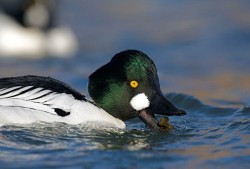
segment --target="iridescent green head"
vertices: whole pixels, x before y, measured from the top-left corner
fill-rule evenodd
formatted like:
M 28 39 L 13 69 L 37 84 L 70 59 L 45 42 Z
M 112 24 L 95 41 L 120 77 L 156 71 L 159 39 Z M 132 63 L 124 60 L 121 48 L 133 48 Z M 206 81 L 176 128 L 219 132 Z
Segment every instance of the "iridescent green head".
M 142 52 L 137 50 L 127 50 L 117 54 L 112 58 L 110 62 L 100 68 L 90 75 L 89 80 L 89 84 L 88 88 L 90 95 L 95 102 L 99 106 L 115 117 L 124 120 L 134 118 L 138 116 L 148 125 L 152 127 L 149 121 L 148 117 L 144 117 L 142 112 L 146 112 L 146 116 L 154 119 L 154 113 L 169 115 L 181 115 L 185 113 L 183 110 L 178 109 L 172 104 L 163 97 L 160 88 L 156 67 L 152 60 L 148 56 Z

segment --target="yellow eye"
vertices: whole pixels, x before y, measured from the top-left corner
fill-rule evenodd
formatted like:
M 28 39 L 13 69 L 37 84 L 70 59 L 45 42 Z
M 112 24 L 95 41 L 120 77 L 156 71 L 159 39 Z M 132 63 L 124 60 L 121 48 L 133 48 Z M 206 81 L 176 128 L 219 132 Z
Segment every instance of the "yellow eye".
M 130 86 L 133 88 L 137 88 L 139 84 L 137 81 L 133 80 L 130 82 Z

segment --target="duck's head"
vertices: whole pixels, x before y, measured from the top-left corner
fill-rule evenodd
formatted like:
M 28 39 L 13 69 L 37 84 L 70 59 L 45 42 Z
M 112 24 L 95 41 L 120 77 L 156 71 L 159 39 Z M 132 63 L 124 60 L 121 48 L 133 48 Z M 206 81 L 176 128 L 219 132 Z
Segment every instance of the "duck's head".
M 126 120 L 138 117 L 147 125 L 152 128 L 158 128 L 158 123 L 155 117 L 155 114 L 168 115 L 168 116 L 175 115 L 182 115 L 187 114 L 182 110 L 177 108 L 163 96 L 161 91 L 156 67 L 152 60 L 147 55 L 140 51 L 134 50 L 126 50 L 115 55 L 110 62 L 100 68 L 90 75 L 89 80 L 89 85 L 88 87 L 89 93 L 93 100 L 101 107 L 113 116 L 122 120 Z

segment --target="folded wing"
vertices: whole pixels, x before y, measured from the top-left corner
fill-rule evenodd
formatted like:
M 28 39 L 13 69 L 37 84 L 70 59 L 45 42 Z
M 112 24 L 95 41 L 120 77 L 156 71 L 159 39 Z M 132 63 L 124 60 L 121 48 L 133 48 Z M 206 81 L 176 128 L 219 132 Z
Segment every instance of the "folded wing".
M 18 107 L 22 108 L 38 110 L 58 116 L 66 116 L 70 114 L 71 107 L 76 100 L 86 101 L 85 96 L 79 93 L 64 83 L 49 77 L 31 76 L 21 76 L 23 77 L 18 77 L 4 78 L 0 79 L 0 106 L 10 107 Z

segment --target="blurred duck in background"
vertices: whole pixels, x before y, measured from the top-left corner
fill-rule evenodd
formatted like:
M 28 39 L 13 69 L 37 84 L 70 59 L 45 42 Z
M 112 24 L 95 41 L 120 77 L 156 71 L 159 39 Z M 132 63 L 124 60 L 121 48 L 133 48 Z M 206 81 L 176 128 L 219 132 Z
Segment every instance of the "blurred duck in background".
M 66 58 L 74 55 L 77 50 L 78 45 L 77 40 L 74 34 L 69 27 L 61 26 L 57 26 L 55 20 L 55 15 L 57 4 L 54 0 L 0 0 L 0 57 L 6 57 L 29 58 L 40 58 L 48 56 L 59 57 Z

